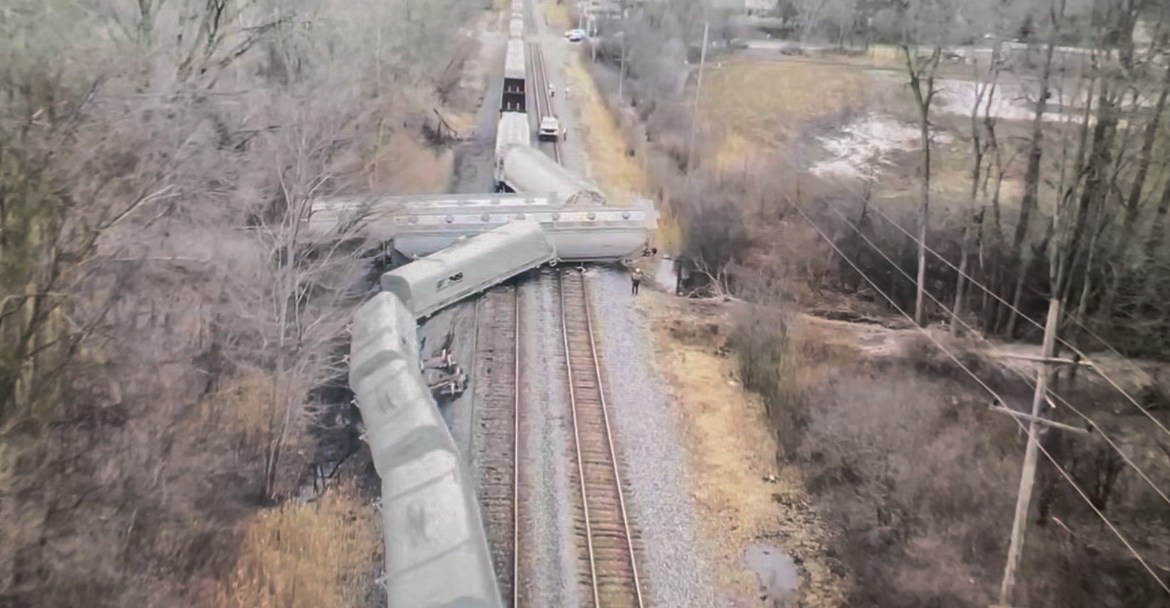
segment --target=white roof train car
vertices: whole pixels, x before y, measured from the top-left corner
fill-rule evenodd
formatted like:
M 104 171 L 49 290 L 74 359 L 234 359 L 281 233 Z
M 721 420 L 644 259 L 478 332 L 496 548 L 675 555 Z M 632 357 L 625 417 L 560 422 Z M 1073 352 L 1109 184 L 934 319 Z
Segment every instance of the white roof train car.
M 509 34 L 511 39 L 522 39 L 524 35 L 524 23 L 521 16 L 513 16 L 510 22 L 510 32 Z
M 573 174 L 542 152 L 531 147 L 511 146 L 504 153 L 502 175 L 504 184 L 514 192 L 537 196 L 556 195 L 564 199 L 566 205 L 579 204 L 605 204 L 605 199 L 598 187 Z
M 421 374 L 415 318 L 393 294 L 380 293 L 355 312 L 352 334 L 349 380 L 361 412 L 374 464 L 382 482 L 381 516 L 385 550 L 385 586 L 389 608 L 430 608 L 438 606 L 462 606 L 470 608 L 498 608 L 502 605 L 474 488 L 455 444 Z
M 419 320 L 427 317 L 448 306 L 540 265 L 557 260 L 557 251 L 538 223 L 533 221 L 515 221 L 477 235 L 456 239 L 443 249 L 386 273 L 381 278 L 381 290 L 395 294 Z

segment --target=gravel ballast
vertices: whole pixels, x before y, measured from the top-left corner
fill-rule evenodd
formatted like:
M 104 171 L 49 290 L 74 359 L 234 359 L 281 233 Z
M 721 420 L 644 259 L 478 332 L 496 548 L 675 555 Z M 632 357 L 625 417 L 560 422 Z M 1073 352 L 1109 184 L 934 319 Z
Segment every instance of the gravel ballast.
M 598 350 L 601 358 L 610 419 L 621 461 L 628 513 L 641 538 L 639 569 L 647 604 L 651 606 L 714 606 L 719 605 L 709 564 L 702 554 L 695 507 L 687 490 L 691 485 L 677 421 L 651 362 L 654 355 L 649 326 L 634 310 L 628 275 L 620 270 L 598 268 L 588 271 L 587 281 Z
M 567 403 L 563 377 L 564 357 L 554 276 L 551 271 L 543 270 L 532 275 L 521 287 L 522 325 L 522 408 L 526 408 L 522 429 L 524 459 L 521 465 L 521 481 L 523 492 L 521 531 L 521 598 L 525 606 L 579 606 L 576 583 L 575 548 L 572 529 L 569 477 Z

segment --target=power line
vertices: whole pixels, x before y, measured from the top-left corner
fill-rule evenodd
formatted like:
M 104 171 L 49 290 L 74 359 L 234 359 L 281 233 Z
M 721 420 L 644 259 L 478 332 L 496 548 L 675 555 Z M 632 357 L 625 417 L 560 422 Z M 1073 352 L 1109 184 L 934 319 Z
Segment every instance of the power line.
M 1042 330 L 1043 326 L 970 275 L 956 266 L 942 255 L 927 245 L 925 249 L 949 267 L 996 300 L 1003 304 L 1028 322 Z M 1148 418 L 1163 432 L 1170 436 L 1170 430 L 1097 365 L 1093 364 L 1090 368 L 1116 390 Z M 876 205 L 869 205 L 868 208 L 872 209 L 885 220 L 917 243 L 918 238 L 905 229 L 902 225 L 888 215 Z M 1091 358 L 1081 350 L 1066 340 L 1058 337 L 1058 341 L 1086 361 L 1092 362 Z M 1114 348 L 1095 334 L 1091 334 L 1129 364 L 1133 365 Z M 1082 323 L 1069 313 L 1065 312 L 1066 317 L 1070 318 L 1082 328 L 1087 329 Z
M 1162 489 L 1123 451 L 1114 442 L 1095 421 L 1053 390 L 1046 388 L 1045 393 L 1060 401 L 1063 405 L 1092 425 L 1092 429 L 1105 440 L 1138 475 L 1170 506 L 1170 499 Z M 865 243 L 906 279 L 915 280 L 887 254 L 862 232 L 859 226 L 848 218 L 838 209 L 830 208 L 834 213 L 850 226 Z M 1031 388 L 1036 389 L 1036 384 L 1027 375 L 1011 366 L 1006 367 L 1015 373 Z M 923 289 L 923 294 L 945 311 L 951 312 L 943 303 L 928 290 Z M 955 321 L 974 334 L 974 328 L 963 319 L 952 315 Z M 988 340 L 987 345 L 993 353 L 1005 353 Z
M 797 212 L 839 256 L 857 272 L 868 284 L 921 333 L 953 361 L 961 369 L 971 377 L 1000 403 L 1007 403 L 995 391 L 976 375 L 951 352 L 926 330 L 913 322 L 913 318 L 907 313 L 850 259 L 799 206 L 794 206 Z M 1149 564 L 1108 518 L 1095 506 L 1087 495 L 1076 483 L 1072 477 L 1043 446 L 1037 443 L 1038 448 L 1092 510 L 1106 525 L 1166 593 L 1170 596 L 1170 588 L 1152 568 Z M 1011 419 L 1022 429 L 1027 429 L 1022 423 L 1012 415 Z

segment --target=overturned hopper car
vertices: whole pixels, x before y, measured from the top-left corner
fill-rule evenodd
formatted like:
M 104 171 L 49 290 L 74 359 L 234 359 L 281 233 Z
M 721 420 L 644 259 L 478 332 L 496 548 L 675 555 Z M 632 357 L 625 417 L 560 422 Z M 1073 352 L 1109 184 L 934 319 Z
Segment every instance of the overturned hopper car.
M 443 249 L 386 273 L 381 278 L 381 290 L 395 294 L 421 320 L 448 306 L 540 265 L 557 261 L 557 250 L 536 221 L 515 221 L 475 236 L 456 239 Z
M 380 293 L 364 305 L 354 314 L 349 377 L 362 417 L 373 462 L 382 482 L 381 516 L 385 550 L 385 585 L 388 606 L 399 608 L 423 608 L 441 606 L 496 608 L 502 605 L 472 479 L 420 372 L 415 316 L 392 294 Z
M 461 237 L 482 233 L 513 221 L 532 220 L 539 222 L 555 247 L 560 261 L 616 262 L 639 254 L 657 224 L 657 213 L 651 201 L 641 199 L 628 207 L 530 205 L 526 208 L 481 206 L 475 207 L 420 210 L 405 212 L 394 217 L 394 247 L 405 256 L 423 256 L 440 250 Z
M 504 153 L 502 168 L 503 182 L 511 191 L 535 196 L 555 195 L 563 199 L 566 205 L 581 204 L 595 204 L 604 205 L 606 200 L 598 187 L 575 175 L 542 152 L 531 147 L 519 146 L 510 146 Z
M 496 190 L 501 191 L 505 189 L 503 177 L 503 160 L 508 150 L 513 146 L 521 146 L 526 147 L 530 146 L 531 136 L 528 113 L 512 112 L 504 112 L 498 123 L 494 163 L 495 167 L 494 178 Z

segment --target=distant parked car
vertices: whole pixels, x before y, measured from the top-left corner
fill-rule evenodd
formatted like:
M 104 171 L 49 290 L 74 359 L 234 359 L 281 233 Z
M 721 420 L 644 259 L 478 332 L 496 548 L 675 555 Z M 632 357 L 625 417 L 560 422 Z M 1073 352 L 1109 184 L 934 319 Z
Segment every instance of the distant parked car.
M 584 31 L 580 29 L 574 29 L 566 32 L 565 37 L 571 42 L 578 42 L 584 39 L 586 35 Z
M 790 56 L 802 56 L 805 54 L 804 51 L 801 47 L 794 45 L 785 45 L 780 48 L 779 51 L 781 55 Z

